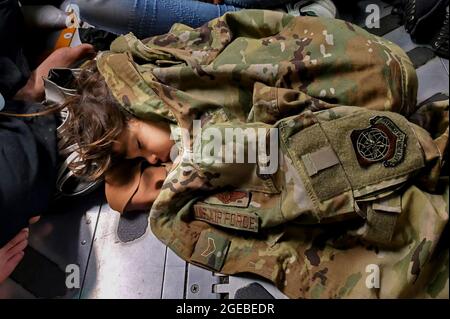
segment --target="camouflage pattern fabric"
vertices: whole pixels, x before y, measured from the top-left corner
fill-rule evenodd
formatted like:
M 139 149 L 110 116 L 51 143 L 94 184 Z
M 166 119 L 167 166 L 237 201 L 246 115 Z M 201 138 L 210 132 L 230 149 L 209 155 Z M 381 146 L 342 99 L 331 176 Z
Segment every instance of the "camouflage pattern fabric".
M 185 129 L 188 133 L 177 137 L 180 152 L 151 211 L 150 224 L 154 234 L 185 260 L 224 274 L 253 273 L 272 281 L 279 289 L 292 298 L 448 298 L 448 250 L 444 243 L 448 214 L 448 175 L 443 169 L 448 142 L 448 100 L 416 108 L 417 80 L 412 63 L 398 46 L 345 21 L 311 17 L 294 17 L 277 12 L 258 10 L 246 10 L 227 14 L 196 29 L 177 24 L 167 34 L 140 40 L 130 34 L 119 37 L 96 61 L 113 94 L 122 106 L 139 118 L 170 121 L 174 130 Z M 199 120 L 202 128 L 278 129 L 279 168 L 274 174 L 262 174 L 258 163 L 209 163 L 192 161 L 188 155 L 201 151 L 206 145 L 194 143 L 194 120 Z M 368 154 L 364 148 L 375 140 L 385 142 L 380 155 Z

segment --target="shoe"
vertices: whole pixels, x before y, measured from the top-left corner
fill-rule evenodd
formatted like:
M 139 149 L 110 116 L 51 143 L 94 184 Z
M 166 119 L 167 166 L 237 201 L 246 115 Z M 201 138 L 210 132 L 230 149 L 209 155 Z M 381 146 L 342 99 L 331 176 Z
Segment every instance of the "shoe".
M 336 5 L 330 0 L 304 0 L 294 3 L 290 3 L 286 5 L 285 11 L 289 14 L 295 16 L 311 16 L 320 17 L 335 18 L 337 13 Z
M 431 45 L 436 54 L 437 55 L 444 58 L 449 59 L 449 8 L 447 5 L 445 17 L 441 27 L 437 33 L 435 35 L 431 41 Z
M 410 33 L 412 39 L 418 43 L 427 43 L 435 32 L 437 30 L 442 26 L 442 22 L 444 19 L 446 10 L 444 9 L 449 5 L 449 0 L 406 0 L 404 6 L 405 27 L 408 33 Z

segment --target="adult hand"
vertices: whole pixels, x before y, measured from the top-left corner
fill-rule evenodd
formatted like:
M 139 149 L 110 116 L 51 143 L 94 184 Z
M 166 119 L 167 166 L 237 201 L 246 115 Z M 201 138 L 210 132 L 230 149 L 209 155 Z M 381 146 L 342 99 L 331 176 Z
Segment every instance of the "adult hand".
M 32 73 L 26 85 L 18 91 L 13 99 L 36 102 L 41 102 L 44 98 L 44 83 L 43 78 L 48 76 L 50 69 L 55 68 L 60 68 L 69 67 L 76 62 L 85 58 L 94 57 L 95 55 L 95 50 L 93 46 L 89 44 L 83 44 L 76 47 L 70 47 L 57 49 L 44 60 Z
M 24 255 L 24 250 L 28 244 L 28 240 L 29 232 L 28 228 L 25 228 L 4 246 L 5 247 L 0 248 L 0 284 L 11 274 L 22 259 Z

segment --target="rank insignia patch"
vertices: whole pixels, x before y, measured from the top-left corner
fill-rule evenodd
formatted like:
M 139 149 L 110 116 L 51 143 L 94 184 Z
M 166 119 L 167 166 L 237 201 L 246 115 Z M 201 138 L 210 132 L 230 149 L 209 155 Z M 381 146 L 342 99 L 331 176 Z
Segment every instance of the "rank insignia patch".
M 358 162 L 361 166 L 366 167 L 378 162 L 383 162 L 384 167 L 393 167 L 399 164 L 404 158 L 407 139 L 407 135 L 390 119 L 384 116 L 377 116 L 370 119 L 371 126 L 365 129 L 352 131 L 351 138 Z

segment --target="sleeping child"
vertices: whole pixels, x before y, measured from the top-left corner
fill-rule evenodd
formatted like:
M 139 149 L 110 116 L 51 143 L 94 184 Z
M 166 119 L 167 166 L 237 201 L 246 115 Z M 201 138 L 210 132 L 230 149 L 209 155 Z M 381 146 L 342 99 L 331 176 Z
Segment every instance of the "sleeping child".
M 416 108 L 417 78 L 407 55 L 395 45 L 344 21 L 310 17 L 295 18 L 278 12 L 250 10 L 224 15 L 197 29 L 175 24 L 169 33 L 140 41 L 130 33 L 114 41 L 110 51 L 101 53 L 74 77 L 69 95 L 63 105 L 69 115 L 59 131 L 61 148 L 76 150 L 77 157 L 68 166 L 76 176 L 91 180 L 105 179 L 108 203 L 118 212 L 150 209 L 149 221 L 153 233 L 186 261 L 226 274 L 249 272 L 265 277 L 290 297 L 349 298 L 438 297 L 446 294 L 445 289 L 431 293 L 429 286 L 445 266 L 445 253 L 437 248 L 448 217 L 443 189 L 449 189 L 442 171 L 448 140 L 448 100 Z M 375 289 L 366 286 L 366 265 L 378 265 L 382 272 L 380 285 Z

